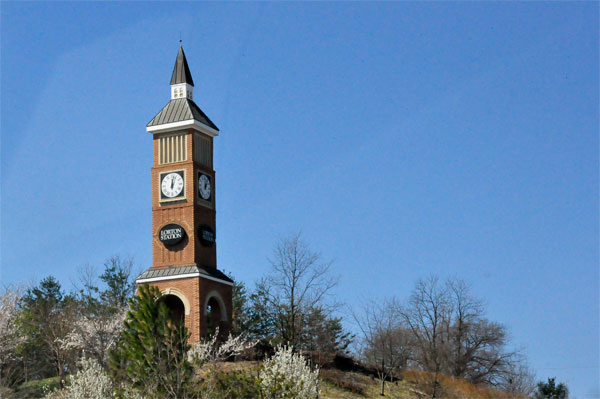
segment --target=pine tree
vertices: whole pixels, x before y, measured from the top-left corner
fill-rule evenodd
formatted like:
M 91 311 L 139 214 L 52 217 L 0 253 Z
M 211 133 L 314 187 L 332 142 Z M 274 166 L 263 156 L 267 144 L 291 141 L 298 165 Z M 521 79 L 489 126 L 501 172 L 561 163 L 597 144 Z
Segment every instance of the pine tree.
M 133 294 L 135 289 L 135 285 L 131 277 L 133 266 L 133 258 L 123 259 L 117 255 L 107 258 L 104 265 L 105 269 L 100 278 L 106 285 L 106 289 L 100 293 L 100 298 L 105 306 L 109 307 L 113 312 L 119 310 L 126 306 L 129 299 Z
M 548 378 L 547 382 L 540 381 L 537 385 L 537 391 L 535 395 L 535 399 L 568 399 L 568 389 L 566 385 L 562 383 L 556 384 L 555 378 Z
M 74 298 L 70 295 L 65 295 L 59 282 L 53 276 L 48 276 L 41 281 L 39 285 L 28 289 L 22 300 L 22 309 L 20 323 L 22 330 L 26 337 L 26 341 L 21 349 L 23 356 L 26 360 L 26 366 L 31 374 L 25 373 L 25 380 L 29 377 L 37 378 L 41 377 L 58 376 L 62 384 L 65 379 L 65 374 L 69 364 L 73 361 L 71 351 L 63 347 L 61 343 L 70 331 L 76 309 Z
M 248 297 L 248 293 L 245 285 L 243 282 L 235 280 L 232 275 L 228 274 L 227 276 L 233 280 L 232 295 L 232 327 L 231 332 L 233 336 L 238 336 L 244 333 L 248 333 L 252 325 L 251 318 L 251 312 Z
M 116 380 L 131 386 L 146 398 L 160 398 L 183 399 L 189 396 L 193 374 L 193 368 L 187 358 L 187 353 L 189 349 L 187 329 L 182 324 L 172 321 L 169 309 L 160 298 L 161 294 L 157 288 L 143 285 L 138 288 L 138 295 L 131 300 L 131 307 L 126 319 L 119 344 L 112 352 L 109 364 L 112 373 Z

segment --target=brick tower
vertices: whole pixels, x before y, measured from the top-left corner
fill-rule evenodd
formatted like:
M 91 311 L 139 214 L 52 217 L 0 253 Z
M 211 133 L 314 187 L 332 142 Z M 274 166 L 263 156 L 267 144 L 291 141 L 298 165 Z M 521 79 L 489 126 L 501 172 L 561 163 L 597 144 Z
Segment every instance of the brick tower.
M 153 265 L 136 279 L 137 284 L 148 284 L 158 287 L 164 295 L 164 300 L 175 319 L 183 321 L 191 334 L 190 342 L 196 342 L 218 328 L 221 334 L 230 330 L 232 309 L 232 281 L 217 268 L 216 245 L 216 223 L 215 172 L 213 168 L 213 139 L 220 133 L 216 126 L 193 101 L 194 84 L 183 49 L 180 46 L 171 79 L 171 100 L 148 124 L 146 130 L 153 135 L 152 202 Z

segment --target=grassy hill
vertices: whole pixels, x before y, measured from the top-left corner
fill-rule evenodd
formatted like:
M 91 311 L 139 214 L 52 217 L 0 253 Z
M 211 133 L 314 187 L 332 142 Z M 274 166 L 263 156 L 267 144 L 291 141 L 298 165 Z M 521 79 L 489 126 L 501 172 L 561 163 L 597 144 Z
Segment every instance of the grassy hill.
M 320 373 L 321 379 L 321 399 L 380 399 L 380 381 L 374 376 L 364 372 L 344 371 L 333 368 L 323 368 Z M 433 383 L 434 379 L 432 374 L 416 370 L 405 370 L 392 381 L 385 382 L 385 397 L 397 399 L 420 399 L 431 398 Z M 505 399 L 514 397 L 502 392 L 471 384 L 462 379 L 438 375 L 437 397 L 445 399 Z M 257 361 L 242 361 L 238 362 L 225 362 L 217 364 L 211 371 L 219 373 L 223 384 L 235 383 L 243 385 L 244 381 L 248 381 L 247 377 L 257 376 L 261 363 Z M 0 398 L 25 399 L 39 399 L 43 397 L 44 386 L 51 389 L 58 387 L 58 377 L 24 383 L 15 393 L 3 392 Z M 244 387 L 238 386 L 237 393 L 248 392 Z M 248 394 L 247 398 L 251 399 L 253 394 Z M 238 399 L 241 397 L 234 394 L 234 398 Z M 229 380 L 227 376 L 236 376 Z
M 321 379 L 321 399 L 380 399 L 380 382 L 375 376 L 368 373 L 352 371 L 344 371 L 333 368 L 322 368 L 320 373 Z M 387 381 L 385 385 L 385 397 L 397 399 L 420 399 L 431 398 L 434 378 L 433 374 L 417 370 L 405 370 L 392 381 Z M 437 397 L 447 399 L 499 399 L 516 398 L 507 393 L 471 384 L 463 379 L 440 375 L 438 377 Z M 261 363 L 256 361 L 243 361 L 232 363 L 222 363 L 217 366 L 221 374 L 234 374 L 257 375 Z
M 322 370 L 322 397 L 329 399 L 351 399 L 380 398 L 380 381 L 375 378 L 352 372 Z M 404 399 L 431 398 L 434 378 L 432 374 L 414 370 L 407 370 L 401 374 L 397 380 L 385 383 L 385 395 L 391 398 Z M 505 399 L 509 397 L 506 393 L 471 384 L 462 379 L 445 376 L 438 376 L 437 396 L 446 399 Z

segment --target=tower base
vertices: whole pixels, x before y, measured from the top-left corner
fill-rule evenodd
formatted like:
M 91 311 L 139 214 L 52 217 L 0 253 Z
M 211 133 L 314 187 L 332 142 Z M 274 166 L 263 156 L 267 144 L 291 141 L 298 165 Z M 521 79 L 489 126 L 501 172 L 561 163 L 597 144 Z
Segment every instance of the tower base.
M 231 330 L 232 308 L 232 293 L 233 281 L 220 271 L 214 268 L 205 268 L 192 265 L 161 268 L 150 268 L 138 277 L 136 284 L 148 284 L 156 287 L 163 293 L 165 302 L 171 311 L 172 317 L 183 322 L 190 333 L 190 342 L 194 343 L 214 334 L 218 330 L 220 336 L 227 336 Z

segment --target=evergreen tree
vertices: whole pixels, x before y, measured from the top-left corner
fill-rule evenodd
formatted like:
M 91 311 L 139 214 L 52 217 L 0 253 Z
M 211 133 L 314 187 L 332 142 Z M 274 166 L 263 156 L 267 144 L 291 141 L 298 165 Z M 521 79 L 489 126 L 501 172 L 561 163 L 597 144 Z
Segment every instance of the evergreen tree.
M 64 297 L 61 285 L 53 276 L 48 276 L 40 282 L 39 286 L 28 289 L 26 294 L 23 299 L 25 306 L 29 308 L 36 306 L 45 306 L 49 308 L 52 308 L 61 303 Z
M 74 298 L 70 295 L 65 295 L 59 282 L 51 275 L 42 280 L 38 286 L 28 289 L 22 300 L 22 309 L 20 322 L 23 330 L 26 335 L 26 343 L 22 346 L 23 357 L 28 360 L 25 365 L 25 380 L 30 377 L 41 378 L 58 375 L 62 383 L 68 370 L 68 364 L 73 361 L 71 351 L 63 347 L 62 342 L 69 333 L 76 311 L 76 304 Z
M 131 277 L 133 266 L 133 261 L 131 258 L 125 259 L 121 259 L 118 255 L 111 257 L 105 261 L 105 268 L 104 272 L 99 278 L 106 284 L 106 288 L 100 294 L 100 298 L 105 305 L 114 310 L 119 310 L 126 306 L 129 300 L 135 292 L 135 284 Z
M 249 299 L 247 322 L 246 330 L 251 338 L 253 339 L 269 341 L 276 337 L 277 333 L 277 317 L 275 317 L 271 311 L 273 307 L 267 301 L 269 287 L 265 284 L 263 280 L 257 284 Z
M 342 324 L 342 318 L 330 316 L 319 307 L 315 307 L 308 312 L 303 321 L 303 330 L 299 341 L 300 345 L 299 349 L 322 352 L 346 352 L 354 337 L 352 334 L 344 330 Z
M 109 365 L 113 376 L 119 381 L 128 383 L 146 398 L 157 398 L 184 399 L 190 396 L 191 383 L 193 378 L 193 369 L 187 358 L 187 353 L 189 349 L 187 329 L 182 324 L 172 321 L 169 309 L 160 298 L 161 294 L 157 288 L 143 285 L 138 288 L 138 295 L 131 300 L 131 307 L 126 319 L 119 344 L 111 353 Z
M 556 385 L 555 378 L 548 378 L 547 382 L 540 381 L 537 385 L 537 390 L 535 396 L 536 399 L 568 399 L 568 389 L 566 385 L 562 383 Z
M 233 336 L 238 336 L 243 333 L 247 333 L 251 325 L 251 311 L 249 305 L 247 290 L 243 282 L 235 280 L 232 275 L 228 274 L 228 277 L 233 280 L 232 295 L 232 327 L 231 332 Z

